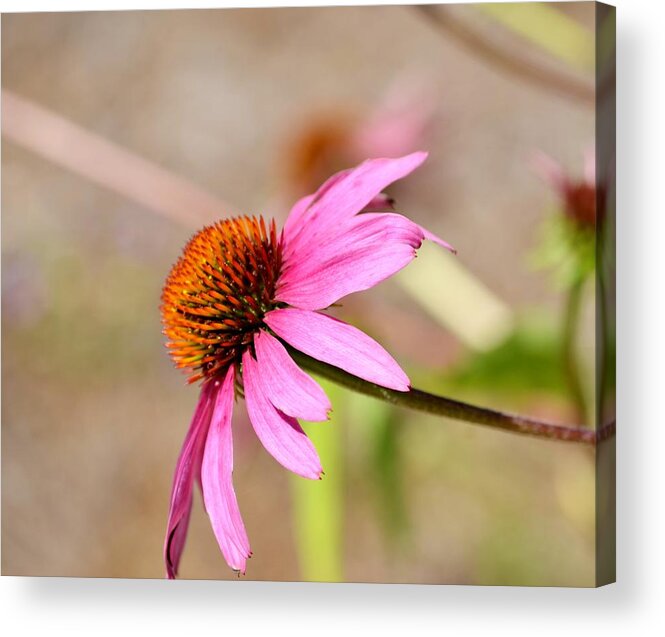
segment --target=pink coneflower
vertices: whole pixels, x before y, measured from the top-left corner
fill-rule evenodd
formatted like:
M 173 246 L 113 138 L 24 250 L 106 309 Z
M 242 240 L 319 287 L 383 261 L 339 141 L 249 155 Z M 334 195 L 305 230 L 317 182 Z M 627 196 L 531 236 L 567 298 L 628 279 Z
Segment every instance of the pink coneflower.
M 555 160 L 539 150 L 533 157 L 534 168 L 553 188 L 561 199 L 566 216 L 580 227 L 594 229 L 596 224 L 597 210 L 603 213 L 604 203 L 604 189 L 597 187 L 596 179 L 595 154 L 592 150 L 585 154 L 583 174 L 581 178 L 574 178 L 566 174 L 562 166 Z
M 409 391 L 409 378 L 385 349 L 361 331 L 320 311 L 346 295 L 370 288 L 410 263 L 425 238 L 451 249 L 448 244 L 398 213 L 365 212 L 388 204 L 381 193 L 390 184 L 414 171 L 428 156 L 421 152 L 394 159 L 375 159 L 333 176 L 315 193 L 295 203 L 279 236 L 273 222 L 267 225 L 261 217 L 242 217 L 220 221 L 193 236 L 168 276 L 162 296 L 162 318 L 173 362 L 190 373 L 189 382 L 202 381 L 200 398 L 176 466 L 164 548 L 167 576 L 175 578 L 186 538 L 195 479 L 200 480 L 205 507 L 224 558 L 232 569 L 244 573 L 251 550 L 232 484 L 233 454 L 231 421 L 235 392 L 244 395 L 249 418 L 262 445 L 282 466 L 307 479 L 319 479 L 323 473 L 318 454 L 296 419 L 325 421 L 332 407 L 322 388 L 295 364 L 284 344 L 376 384 L 399 391 Z

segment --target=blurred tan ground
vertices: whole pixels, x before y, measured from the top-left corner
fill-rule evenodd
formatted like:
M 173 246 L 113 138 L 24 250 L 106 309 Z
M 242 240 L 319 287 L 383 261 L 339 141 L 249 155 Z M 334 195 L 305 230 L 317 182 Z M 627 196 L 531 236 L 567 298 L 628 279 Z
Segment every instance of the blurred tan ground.
M 457 246 L 460 260 L 515 309 L 532 305 L 556 312 L 559 303 L 545 276 L 531 272 L 526 261 L 552 197 L 527 166 L 530 151 L 540 147 L 576 169 L 580 151 L 594 140 L 592 109 L 553 96 L 493 70 L 432 28 L 412 8 L 356 8 L 6 15 L 2 18 L 2 81 L 4 86 L 188 178 L 247 211 L 259 211 L 277 192 L 281 152 L 297 127 L 315 112 L 333 107 L 370 110 L 398 74 L 411 71 L 435 79 L 442 97 L 428 163 L 402 188 L 401 209 Z M 162 281 L 191 231 L 87 182 L 4 140 L 2 152 L 3 399 L 2 417 L 2 574 L 131 577 L 162 577 L 161 545 L 173 468 L 197 395 L 169 365 L 160 334 L 158 306 Z M 591 585 L 593 580 L 593 457 L 586 451 L 408 415 L 401 442 L 413 537 L 399 549 L 386 543 L 354 431 L 368 425 L 351 417 L 346 425 L 345 579 L 361 581 Z M 235 484 L 255 555 L 249 566 L 248 578 L 291 580 L 300 578 L 291 528 L 287 475 L 259 446 L 238 418 Z M 413 306 L 413 319 L 428 339 L 406 335 L 388 311 L 372 321 L 374 333 L 407 365 L 444 365 L 458 349 L 451 337 Z M 181 571 L 184 577 L 233 578 L 219 553 L 198 500 Z M 410 308 L 405 294 L 387 282 L 364 296 L 371 306 Z M 573 12 L 590 26 L 592 15 L 588 5 Z M 538 411 L 534 403 L 502 406 Z

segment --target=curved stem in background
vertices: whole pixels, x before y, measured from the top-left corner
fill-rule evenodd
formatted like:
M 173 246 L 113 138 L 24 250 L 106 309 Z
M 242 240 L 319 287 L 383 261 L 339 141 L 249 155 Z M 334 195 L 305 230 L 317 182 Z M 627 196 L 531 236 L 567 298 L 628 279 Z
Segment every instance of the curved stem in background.
M 570 288 L 567 296 L 562 328 L 562 358 L 564 374 L 570 397 L 575 409 L 577 418 L 585 421 L 588 415 L 587 407 L 584 390 L 580 375 L 575 349 L 577 329 L 579 322 L 584 281 L 580 280 L 574 283 Z
M 116 192 L 129 199 L 185 225 L 196 227 L 230 215 L 237 209 L 204 189 L 131 151 L 94 133 L 32 101 L 3 88 L 2 93 L 2 135 L 7 139 L 26 148 L 51 161 L 97 184 Z
M 352 375 L 340 369 L 317 360 L 287 346 L 290 354 L 299 365 L 311 372 L 319 375 L 350 389 L 386 401 L 395 405 L 507 431 L 541 438 L 593 445 L 614 435 L 615 431 L 615 422 L 609 423 L 597 431 L 582 427 L 555 424 L 537 419 L 476 406 L 448 398 L 413 389 L 408 392 L 401 392 L 385 388 Z
M 490 42 L 485 38 L 469 29 L 448 10 L 440 10 L 434 5 L 417 5 L 413 8 L 421 13 L 426 19 L 428 23 L 440 31 L 444 31 L 478 56 L 509 73 L 533 84 L 557 93 L 579 102 L 583 102 L 592 107 L 595 103 L 596 94 L 593 86 L 545 67 L 535 65 L 524 59 L 512 55 L 499 46 Z

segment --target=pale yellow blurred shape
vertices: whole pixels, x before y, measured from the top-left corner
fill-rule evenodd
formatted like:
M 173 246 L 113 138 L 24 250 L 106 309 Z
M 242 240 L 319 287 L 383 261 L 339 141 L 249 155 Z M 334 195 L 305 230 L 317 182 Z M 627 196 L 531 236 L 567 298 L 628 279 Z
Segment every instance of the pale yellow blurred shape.
M 469 348 L 481 351 L 489 350 L 503 340 L 513 328 L 514 316 L 509 306 L 496 296 L 453 255 L 444 251 L 438 246 L 425 243 L 419 251 L 418 256 L 406 269 L 398 273 L 395 278 L 396 282 L 436 320 L 453 333 Z
M 595 62 L 594 41 L 593 34 L 578 22 L 565 14 L 550 3 L 530 2 L 510 3 L 478 4 L 473 6 L 479 11 L 491 17 L 535 45 L 580 70 L 593 71 Z
M 595 523 L 595 476 L 594 463 L 590 460 L 586 462 L 570 455 L 557 465 L 556 471 L 554 489 L 559 506 L 566 517 L 580 532 L 593 534 Z

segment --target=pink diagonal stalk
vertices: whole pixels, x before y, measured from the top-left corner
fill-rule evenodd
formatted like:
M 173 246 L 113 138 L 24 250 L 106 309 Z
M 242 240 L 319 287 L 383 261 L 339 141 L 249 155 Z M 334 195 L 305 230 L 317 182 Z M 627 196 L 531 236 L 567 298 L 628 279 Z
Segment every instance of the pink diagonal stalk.
M 164 548 L 167 577 L 175 578 L 184 546 L 192 503 L 193 482 L 200 477 L 205 507 L 224 558 L 232 569 L 244 573 L 251 550 L 232 484 L 233 452 L 231 424 L 235 386 L 242 386 L 250 422 L 263 447 L 284 467 L 306 479 L 321 479 L 322 467 L 316 450 L 297 420 L 326 421 L 332 406 L 321 387 L 294 362 L 284 344 L 379 386 L 406 393 L 410 387 L 410 380 L 392 356 L 373 339 L 356 328 L 322 312 L 344 296 L 375 286 L 411 262 L 425 238 L 452 250 L 446 242 L 396 212 L 367 212 L 371 210 L 392 210 L 392 202 L 382 191 L 396 180 L 408 175 L 427 158 L 422 152 L 394 159 L 373 159 L 333 176 L 317 192 L 295 203 L 282 233 L 259 217 L 230 218 L 205 228 L 192 238 L 169 275 L 162 296 L 162 319 L 175 365 L 190 372 L 190 382 L 203 381 L 199 402 L 177 463 Z

